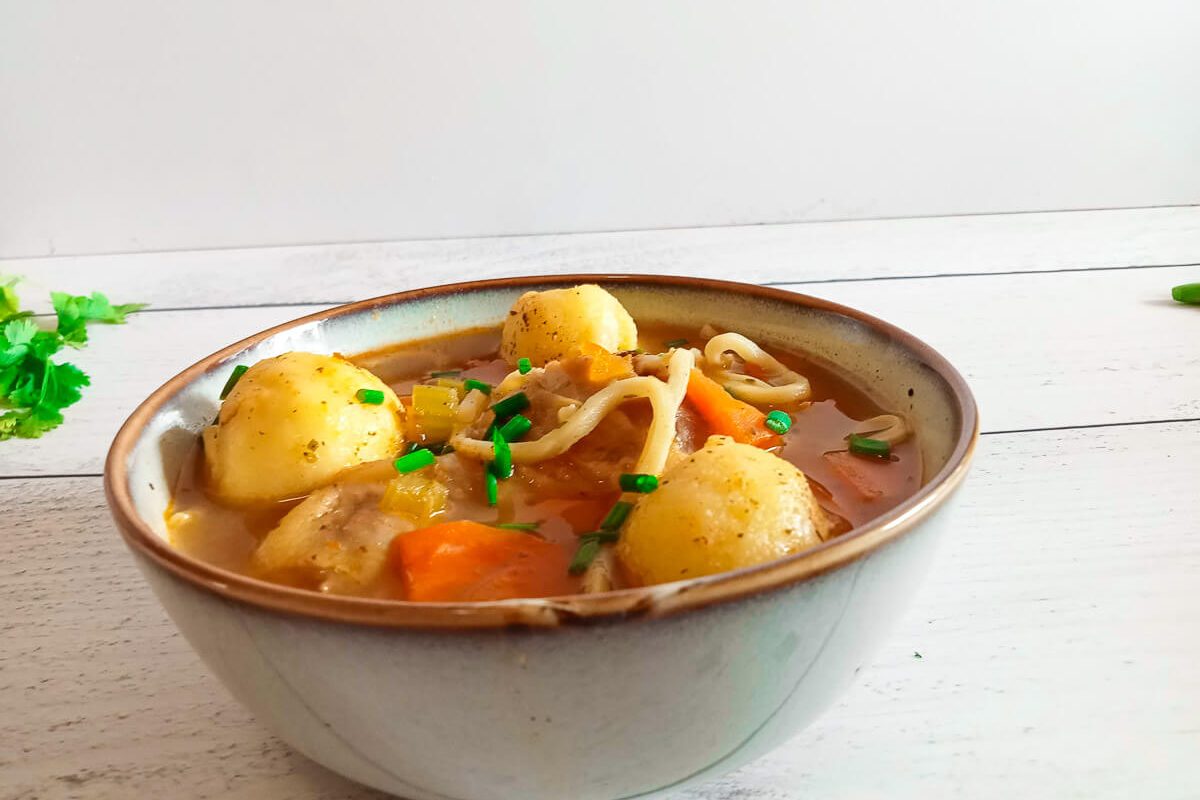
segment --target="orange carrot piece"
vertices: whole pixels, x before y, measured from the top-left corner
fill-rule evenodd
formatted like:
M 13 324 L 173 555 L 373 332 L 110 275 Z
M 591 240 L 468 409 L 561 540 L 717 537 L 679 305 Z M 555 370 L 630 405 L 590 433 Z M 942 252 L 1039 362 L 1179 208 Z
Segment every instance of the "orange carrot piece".
M 577 363 L 579 373 L 578 377 L 594 385 L 603 386 L 615 380 L 631 377 L 635 374 L 629 359 L 621 357 L 592 342 L 585 342 L 575 347 L 574 354 L 581 358 L 570 360 Z
M 868 501 L 877 499 L 883 495 L 884 491 L 871 478 L 869 474 L 869 468 L 863 463 L 863 459 L 842 451 L 836 451 L 823 454 L 824 459 L 830 464 L 836 474 L 855 490 L 861 499 Z
M 753 406 L 730 395 L 720 384 L 704 375 L 701 371 L 694 369 L 689 378 L 686 399 L 708 426 L 713 434 L 732 436 L 737 442 L 747 443 L 765 449 L 781 444 L 781 438 L 765 426 L 766 415 Z
M 389 549 L 390 566 L 401 578 L 406 600 L 430 602 L 486 601 L 523 597 L 541 597 L 572 593 L 578 589 L 568 574 L 569 556 L 563 548 L 527 533 L 496 528 L 472 521 L 452 521 L 401 534 L 393 539 Z

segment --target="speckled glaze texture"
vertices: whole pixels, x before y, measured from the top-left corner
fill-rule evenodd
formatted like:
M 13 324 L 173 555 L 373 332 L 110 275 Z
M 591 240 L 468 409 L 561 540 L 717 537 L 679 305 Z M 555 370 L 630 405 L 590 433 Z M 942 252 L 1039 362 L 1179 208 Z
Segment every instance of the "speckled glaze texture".
M 728 283 L 669 278 L 585 278 L 612 290 L 636 318 L 733 328 L 764 343 L 799 348 L 840 366 L 885 406 L 908 414 L 918 431 L 929 483 L 916 497 L 854 533 L 782 562 L 710 578 L 588 597 L 462 605 L 435 605 L 333 598 L 275 587 L 198 564 L 172 550 L 162 537 L 167 485 L 187 447 L 213 411 L 227 369 L 288 350 L 360 352 L 395 341 L 499 323 L 512 300 L 531 287 L 569 285 L 586 279 L 569 276 L 472 284 L 398 295 L 327 312 L 237 344 L 186 371 L 150 398 L 116 438 L 105 475 L 113 516 L 166 610 L 211 669 L 259 719 L 307 756 L 355 780 L 412 800 L 501 798 L 605 800 L 655 796 L 735 768 L 779 745 L 833 701 L 885 635 L 925 574 L 932 546 L 946 525 L 951 496 L 965 474 L 977 431 L 975 408 L 961 376 L 925 345 L 869 317 L 803 296 Z

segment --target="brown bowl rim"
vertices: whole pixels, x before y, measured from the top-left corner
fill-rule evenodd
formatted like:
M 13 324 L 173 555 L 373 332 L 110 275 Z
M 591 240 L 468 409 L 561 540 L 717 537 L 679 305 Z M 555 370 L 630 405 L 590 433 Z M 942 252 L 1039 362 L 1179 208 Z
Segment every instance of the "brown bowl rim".
M 912 334 L 868 314 L 834 302 L 769 286 L 713 279 L 662 275 L 604 274 L 575 274 L 502 278 L 456 283 L 400 292 L 337 306 L 286 322 L 240 340 L 194 363 L 163 384 L 136 408 L 117 433 L 105 461 L 104 490 L 116 526 L 132 551 L 175 577 L 220 597 L 271 611 L 328 621 L 381 627 L 456 630 L 512 627 L 561 628 L 568 624 L 664 616 L 779 589 L 838 568 L 866 556 L 917 527 L 956 491 L 967 473 L 979 434 L 977 406 L 966 380 L 941 354 Z M 917 493 L 886 513 L 844 535 L 787 558 L 731 572 L 662 585 L 619 590 L 600 594 L 471 603 L 425 603 L 328 595 L 274 584 L 221 569 L 183 554 L 153 532 L 136 511 L 129 485 L 128 458 L 150 420 L 189 383 L 249 348 L 288 329 L 425 298 L 489 290 L 581 284 L 648 286 L 734 293 L 837 314 L 859 321 L 909 350 L 949 386 L 960 417 L 960 431 L 948 462 Z

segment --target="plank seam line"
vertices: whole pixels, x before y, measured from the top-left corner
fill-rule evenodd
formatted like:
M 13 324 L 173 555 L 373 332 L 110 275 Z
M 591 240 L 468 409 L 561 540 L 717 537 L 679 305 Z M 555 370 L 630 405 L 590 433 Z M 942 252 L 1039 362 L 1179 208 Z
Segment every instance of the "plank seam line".
M 1003 435 L 1061 431 L 1084 430 L 1104 428 L 1129 427 L 1200 422 L 1200 417 L 1191 417 L 1154 420 L 1147 420 L 1124 422 L 1096 423 L 1077 425 L 1040 427 L 1036 428 L 1014 429 L 985 431 L 981 432 L 981 436 Z
M 117 250 L 82 253 L 58 253 L 38 255 L 9 255 L 4 260 L 15 261 L 35 261 L 52 259 L 127 256 L 133 257 L 185 253 L 237 252 L 365 245 L 412 244 L 439 242 L 495 240 L 499 241 L 522 238 L 541 238 L 653 234 L 663 232 L 701 231 L 790 226 L 845 225 L 879 222 L 964 219 L 1062 214 L 1077 215 L 1104 212 L 1127 212 L 1200 208 L 1197 203 L 1168 203 L 1164 204 L 971 212 L 952 214 L 925 214 L 848 218 L 844 217 L 776 220 L 718 225 L 682 225 L 647 228 L 600 228 L 587 230 L 439 236 L 412 238 L 337 240 L 233 246 L 189 247 L 136 251 Z
M 1127 265 L 1104 267 L 1085 267 L 1042 270 L 1018 270 L 972 273 L 938 273 L 896 276 L 881 276 L 817 279 L 794 281 L 773 281 L 763 282 L 757 285 L 777 287 L 884 281 L 983 277 L 1017 275 L 1032 275 L 1149 269 L 1200 267 L 1200 262 L 1183 262 L 1179 263 Z M 174 312 L 209 311 L 343 305 L 358 301 L 351 299 L 331 300 L 327 299 L 266 303 L 187 306 L 150 306 L 136 313 L 140 314 Z M 39 317 L 50 317 L 54 315 L 48 313 L 35 315 Z
M 1068 426 L 1054 426 L 1034 428 L 982 431 L 980 436 L 1004 435 L 1111 428 L 1188 423 L 1200 423 L 1200 417 L 1154 420 L 1146 420 L 1126 422 L 1098 423 Z M 22 475 L 14 474 L 0 475 L 0 481 L 46 479 L 103 478 L 103 472 L 89 472 L 87 473 L 57 473 Z
M 1020 275 L 1035 275 L 1092 272 L 1122 271 L 1144 269 L 1196 267 L 1200 266 L 1200 262 L 1183 262 L 1179 263 L 1147 264 L 1092 267 L 1070 267 L 1050 269 L 1007 270 L 988 272 L 952 272 L 906 275 L 839 278 L 817 279 L 797 281 L 771 281 L 760 284 L 766 286 L 780 286 L 881 281 L 935 279 L 944 278 L 963 278 Z

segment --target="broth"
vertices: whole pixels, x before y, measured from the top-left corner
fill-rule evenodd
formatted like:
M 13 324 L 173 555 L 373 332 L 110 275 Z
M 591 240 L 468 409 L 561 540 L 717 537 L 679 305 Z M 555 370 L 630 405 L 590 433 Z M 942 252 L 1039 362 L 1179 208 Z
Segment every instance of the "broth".
M 914 493 L 922 483 L 922 467 L 918 448 L 912 437 L 894 446 L 888 460 L 845 455 L 846 439 L 859 421 L 884 413 L 869 396 L 831 368 L 798 354 L 772 349 L 777 359 L 810 380 L 813 401 L 790 413 L 792 426 L 777 454 L 803 471 L 832 524 L 831 535 L 839 535 L 884 513 Z M 321 588 L 309 578 L 257 572 L 251 559 L 260 542 L 303 498 L 249 507 L 232 507 L 217 500 L 205 486 L 203 448 L 199 446 L 179 477 L 167 517 L 172 543 L 186 554 L 231 571 L 309 589 Z M 441 520 L 472 520 L 490 525 L 538 522 L 536 531 L 527 532 L 562 549 L 566 559 L 579 548 L 579 535 L 596 529 L 621 493 L 579 483 L 547 493 L 544 482 L 531 481 L 531 470 L 520 469 L 506 482 L 498 504 L 490 507 L 480 492 L 454 495 Z M 461 376 L 497 385 L 512 369 L 498 357 L 499 330 L 482 329 L 375 350 L 349 359 L 373 373 L 404 397 L 433 371 L 460 370 Z M 638 337 L 640 348 L 652 353 L 664 350 L 664 343 L 681 340 L 703 342 L 697 331 L 665 326 L 644 326 Z M 386 568 L 373 584 L 348 593 L 380 598 L 405 598 L 399 578 Z M 483 466 L 452 454 L 441 457 L 468 483 L 483 484 Z M 708 437 L 703 424 L 694 414 L 689 421 L 701 443 Z M 582 590 L 581 576 L 568 576 L 563 585 L 568 593 Z M 640 413 L 634 401 L 631 415 Z

